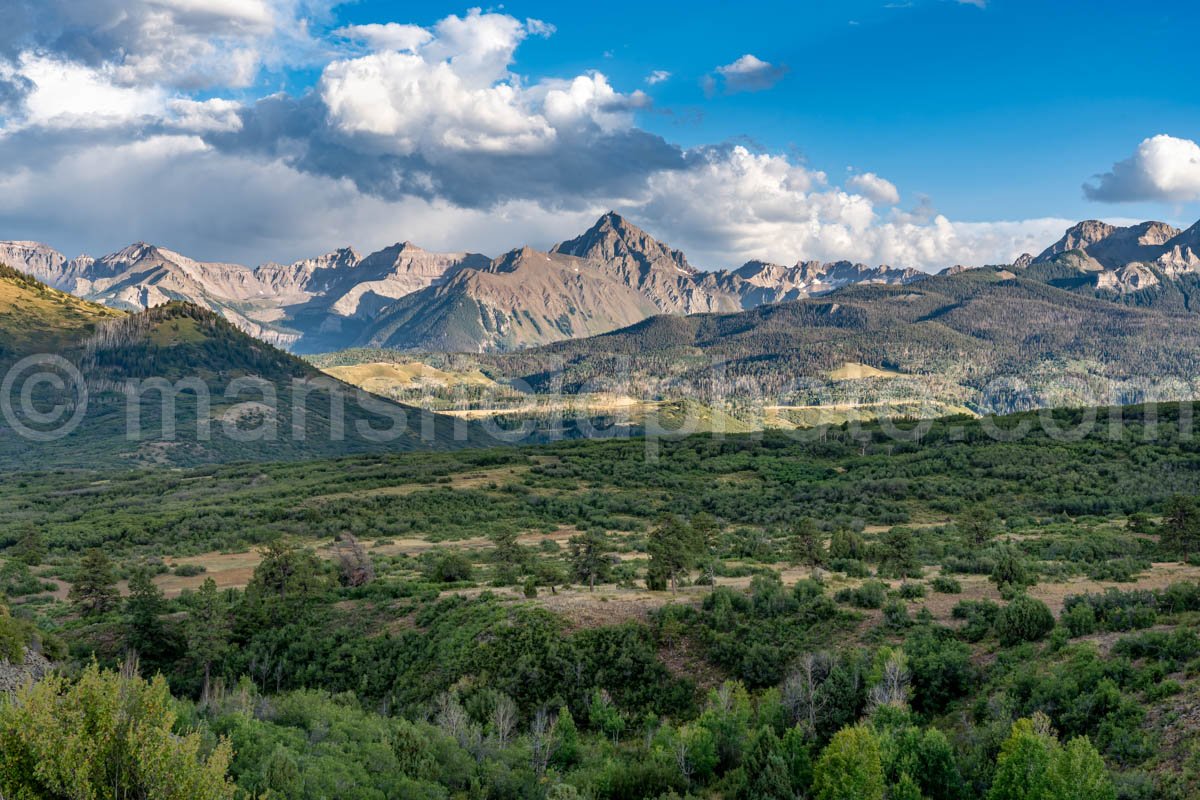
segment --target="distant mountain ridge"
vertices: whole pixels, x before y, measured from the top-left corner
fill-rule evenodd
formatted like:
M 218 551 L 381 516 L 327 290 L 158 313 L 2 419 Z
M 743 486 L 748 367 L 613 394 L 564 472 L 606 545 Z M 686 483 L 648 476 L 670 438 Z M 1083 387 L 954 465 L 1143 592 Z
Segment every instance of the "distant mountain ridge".
M 0 262 L 10 264 L 53 287 L 114 308 L 134 311 L 174 301 L 191 302 L 220 314 L 247 333 L 295 352 L 315 352 L 365 344 L 414 349 L 512 350 L 614 330 L 658 313 L 681 314 L 737 311 L 829 291 L 858 282 L 896 283 L 915 279 L 923 273 L 857 264 L 805 262 L 788 267 L 753 261 L 734 271 L 703 272 L 691 266 L 683 252 L 664 244 L 612 211 L 579 236 L 559 243 L 544 253 L 523 246 L 495 259 L 469 252 L 434 253 L 404 241 L 365 256 L 348 247 L 289 264 L 268 263 L 256 267 L 195 260 L 169 249 L 141 242 L 100 258 L 82 256 L 71 259 L 41 243 L 24 241 L 0 242 Z
M 247 333 L 294 352 L 311 353 L 354 347 L 476 352 L 511 351 L 615 331 L 657 314 L 731 313 L 818 296 L 856 285 L 904 285 L 930 277 L 918 270 L 840 262 L 801 261 L 791 266 L 752 260 L 733 270 L 701 271 L 692 266 L 683 252 L 658 240 L 615 212 L 605 213 L 586 231 L 543 252 L 521 246 L 495 259 L 471 252 L 434 253 L 405 240 L 365 256 L 348 247 L 286 265 L 269 263 L 255 267 L 194 260 L 172 250 L 141 242 L 105 256 L 69 259 L 46 245 L 25 241 L 0 242 L 0 262 L 8 263 L 61 290 L 121 310 L 138 310 L 173 301 L 190 302 L 218 313 Z M 1200 222 L 1184 231 L 1158 221 L 1123 227 L 1088 219 L 1075 225 L 1037 257 L 1022 255 L 1010 268 L 1034 280 L 1135 305 L 1161 304 L 1193 310 L 1192 288 L 1200 298 Z M 973 268 L 956 265 L 939 274 L 953 274 Z

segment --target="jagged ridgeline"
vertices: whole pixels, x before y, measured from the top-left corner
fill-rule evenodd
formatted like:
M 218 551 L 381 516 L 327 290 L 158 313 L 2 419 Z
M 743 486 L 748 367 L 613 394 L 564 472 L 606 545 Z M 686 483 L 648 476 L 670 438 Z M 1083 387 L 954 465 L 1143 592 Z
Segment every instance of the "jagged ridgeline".
M 487 443 L 476 427 L 387 401 L 325 376 L 301 360 L 244 333 L 214 313 L 189 303 L 173 302 L 134 314 L 116 311 L 52 289 L 8 267 L 0 266 L 0 366 L 6 378 L 0 464 L 30 467 L 157 464 L 187 465 L 236 460 L 285 459 L 395 450 L 438 449 Z M 81 401 L 80 382 L 86 385 L 86 403 Z

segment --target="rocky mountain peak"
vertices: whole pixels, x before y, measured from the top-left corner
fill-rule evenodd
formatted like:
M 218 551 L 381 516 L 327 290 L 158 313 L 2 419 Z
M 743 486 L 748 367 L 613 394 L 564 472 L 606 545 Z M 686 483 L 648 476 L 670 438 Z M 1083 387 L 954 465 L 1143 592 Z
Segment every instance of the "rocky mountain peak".
M 1062 238 L 1036 258 L 1033 263 L 1049 261 L 1064 253 L 1076 250 L 1083 252 L 1099 266 L 1106 269 L 1115 269 L 1131 263 L 1150 263 L 1161 257 L 1165 248 L 1180 234 L 1179 230 L 1163 222 L 1149 221 L 1126 227 L 1115 226 L 1096 220 L 1087 220 L 1070 227 Z
M 523 246 L 509 251 L 491 262 L 488 266 L 487 271 L 498 273 L 511 272 L 526 264 L 551 261 L 546 254 L 538 251 L 529 246 Z
M 1155 221 L 1147 221 L 1131 227 L 1130 231 L 1140 245 L 1157 246 L 1165 245 L 1168 241 L 1180 234 L 1180 230 L 1166 223 Z
M 612 210 L 600 217 L 595 224 L 580 236 L 556 245 L 550 251 L 596 261 L 631 266 L 635 264 L 643 269 L 668 269 L 690 274 L 696 272 L 688 263 L 683 253 L 657 240 Z

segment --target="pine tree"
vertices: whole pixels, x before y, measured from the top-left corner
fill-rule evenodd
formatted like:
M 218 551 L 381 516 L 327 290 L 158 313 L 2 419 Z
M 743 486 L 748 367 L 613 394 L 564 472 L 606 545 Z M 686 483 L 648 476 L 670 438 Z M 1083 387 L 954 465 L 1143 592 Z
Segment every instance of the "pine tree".
M 574 579 L 589 586 L 590 590 L 594 591 L 595 583 L 607 580 L 611 565 L 608 554 L 611 550 L 611 546 L 604 532 L 599 529 L 589 529 L 583 533 L 572 537 L 569 541 L 570 552 L 569 559 Z
M 1181 556 L 1184 561 L 1200 547 L 1200 505 L 1194 497 L 1175 496 L 1168 503 L 1164 516 L 1160 538 L 1160 543 L 1164 550 Z
M 153 661 L 162 645 L 164 630 L 160 619 L 163 609 L 163 593 L 153 581 L 153 572 L 147 565 L 139 565 L 133 571 L 129 580 L 130 594 L 126 602 L 126 608 L 129 630 L 127 639 L 130 647 L 137 652 Z
M 679 579 L 695 561 L 695 543 L 690 530 L 675 515 L 669 515 L 650 533 L 647 544 L 647 549 L 650 556 L 647 583 L 657 585 L 662 581 L 669 583 L 672 593 L 676 592 Z
M 83 616 L 93 616 L 102 614 L 116 607 L 120 600 L 117 588 L 117 580 L 113 563 L 102 550 L 94 548 L 88 551 L 81 561 L 74 581 L 71 586 L 68 597 Z
M 228 650 L 231 628 L 228 606 L 218 590 L 215 581 L 210 577 L 205 580 L 193 601 L 193 606 L 186 628 L 187 642 L 190 655 L 202 669 L 204 680 L 204 697 L 208 694 L 212 667 L 223 659 Z
M 795 565 L 805 564 L 814 572 L 825 561 L 825 553 L 821 535 L 814 522 L 811 518 L 805 517 L 797 521 L 790 531 L 789 538 L 789 561 Z
M 240 610 L 242 623 L 251 628 L 294 622 L 305 615 L 312 603 L 326 588 L 322 565 L 313 552 L 276 539 L 267 544 L 263 551 L 262 558 L 245 590 Z
M 986 507 L 975 507 L 966 512 L 957 519 L 955 525 L 966 541 L 976 547 L 983 547 L 995 536 L 997 519 L 994 511 Z
M 882 577 L 902 578 L 907 577 L 921 577 L 921 567 L 916 557 L 914 537 L 911 530 L 900 526 L 894 526 L 881 536 L 879 542 L 879 563 L 877 572 Z
M 495 547 L 492 556 L 505 583 L 515 582 L 525 563 L 526 557 L 524 550 L 518 542 L 518 533 L 514 530 L 502 530 L 491 534 L 490 539 Z
M 691 520 L 692 536 L 697 554 L 708 580 L 710 590 L 715 590 L 715 574 L 718 561 L 717 550 L 719 545 L 720 529 L 716 519 L 705 511 L 695 515 Z

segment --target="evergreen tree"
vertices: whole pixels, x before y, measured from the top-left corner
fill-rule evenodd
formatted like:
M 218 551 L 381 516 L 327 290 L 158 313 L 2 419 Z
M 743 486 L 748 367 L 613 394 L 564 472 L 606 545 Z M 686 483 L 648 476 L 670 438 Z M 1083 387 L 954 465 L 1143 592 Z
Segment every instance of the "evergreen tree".
M 574 765 L 580 757 L 580 745 L 578 729 L 573 717 L 568 707 L 564 705 L 558 709 L 556 730 L 558 745 L 552 757 L 553 762 L 560 767 L 568 768 Z
M 569 561 L 574 580 L 588 585 L 593 592 L 596 582 L 607 582 L 611 569 L 611 561 L 608 554 L 611 550 L 611 545 L 603 530 L 592 528 L 569 539 L 570 556 Z
M 46 554 L 46 549 L 41 535 L 37 528 L 31 525 L 25 527 L 20 537 L 10 552 L 11 558 L 29 567 L 37 566 L 41 564 Z
M 710 591 L 715 589 L 715 574 L 718 561 L 718 551 L 720 532 L 720 528 L 716 519 L 705 511 L 695 515 L 691 520 L 692 538 L 700 564 L 708 580 Z
M 888 792 L 888 800 L 925 800 L 918 784 L 908 773 L 902 773 L 899 780 L 892 786 Z
M 838 528 L 832 535 L 829 549 L 831 558 L 860 560 L 864 559 L 866 548 L 861 536 L 847 528 Z
M 311 604 L 326 588 L 321 563 L 311 550 L 303 549 L 275 538 L 264 549 L 261 560 L 243 594 L 240 623 L 249 630 L 295 622 L 305 616 Z
M 502 530 L 493 533 L 490 538 L 495 548 L 492 554 L 493 561 L 497 564 L 503 574 L 509 581 L 514 580 L 517 574 L 523 569 L 526 559 L 525 551 L 518 542 L 518 535 L 516 530 Z
M 1192 553 L 1200 549 L 1200 505 L 1196 498 L 1176 495 L 1168 503 L 1161 528 L 1160 543 L 1164 550 L 1187 560 Z
M 878 545 L 879 558 L 878 573 L 881 577 L 903 578 L 908 577 L 921 577 L 921 566 L 916 557 L 914 538 L 911 529 L 895 525 L 881 536 Z
M 675 515 L 668 515 L 649 535 L 647 548 L 650 558 L 647 581 L 648 585 L 659 586 L 661 581 L 669 584 L 672 592 L 676 592 L 679 578 L 684 575 L 694 562 L 695 556 L 695 543 L 689 529 Z
M 996 535 L 997 519 L 995 512 L 984 506 L 977 506 L 962 514 L 956 521 L 955 526 L 968 544 L 978 548 L 984 546 Z
M 792 785 L 789 766 L 782 752 L 781 742 L 769 727 L 760 728 L 755 736 L 746 759 L 747 789 L 744 796 L 749 800 L 786 800 L 795 796 L 795 790 Z
M 221 662 L 229 648 L 231 627 L 228 606 L 218 590 L 215 582 L 211 577 L 206 579 L 193 599 L 193 605 L 186 629 L 187 643 L 190 656 L 202 669 L 204 693 L 207 696 L 213 666 Z
M 821 535 L 815 523 L 811 518 L 803 517 L 794 524 L 789 535 L 789 561 L 794 565 L 806 565 L 813 571 L 824 562 L 825 553 Z
M 152 662 L 156 660 L 163 645 L 164 631 L 160 617 L 163 612 L 164 601 L 162 592 L 153 581 L 153 571 L 145 564 L 134 567 L 129 580 L 129 596 L 126 602 L 126 612 L 128 620 L 128 643 L 131 648 Z
M 103 551 L 94 547 L 86 553 L 82 559 L 69 592 L 68 598 L 76 607 L 82 616 L 93 616 L 102 614 L 116 607 L 120 601 L 114 564 Z
M 1018 590 L 1036 583 L 1030 574 L 1021 551 L 1011 544 L 1003 544 L 996 549 L 996 557 L 994 566 L 989 578 L 997 587 Z

